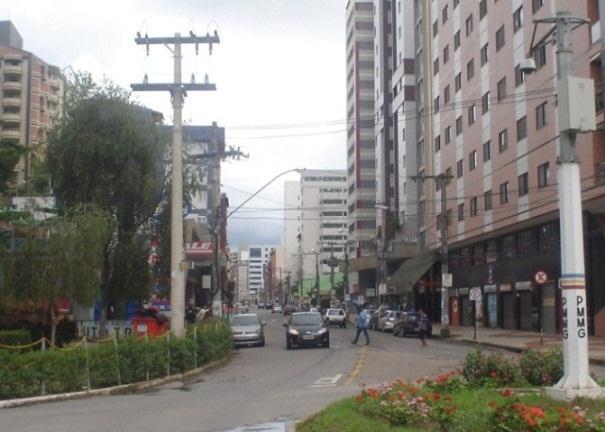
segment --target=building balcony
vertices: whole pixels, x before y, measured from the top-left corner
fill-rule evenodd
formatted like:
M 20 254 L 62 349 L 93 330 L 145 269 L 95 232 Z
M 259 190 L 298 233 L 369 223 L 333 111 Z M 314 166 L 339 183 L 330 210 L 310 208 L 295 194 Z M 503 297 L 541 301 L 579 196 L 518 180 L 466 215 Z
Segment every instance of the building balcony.
M 602 22 L 598 21 L 591 25 L 591 34 L 590 32 L 591 37 L 591 41 L 593 44 L 601 39 L 601 23 Z
M 20 124 L 21 122 L 21 117 L 20 113 L 4 113 L 2 116 L 2 121 L 6 124 Z
M 47 96 L 48 103 L 49 102 L 53 103 L 57 103 L 59 102 L 59 98 L 58 95 L 51 93 L 50 92 Z
M 4 139 L 19 140 L 20 140 L 21 136 L 21 133 L 19 129 L 3 129 L 0 133 L 0 138 Z
M 20 97 L 6 97 L 2 98 L 2 104 L 3 106 L 16 107 L 21 107 L 22 102 Z
M 21 81 L 3 81 L 2 86 L 3 90 L 8 90 L 21 91 L 22 87 L 22 85 Z
M 59 90 L 61 86 L 61 81 L 60 79 L 56 77 L 51 75 L 49 79 L 49 84 L 51 88 Z
M 20 64 L 16 65 L 5 61 L 2 66 L 3 73 L 6 75 L 9 74 L 14 74 L 21 75 L 23 71 L 22 65 Z

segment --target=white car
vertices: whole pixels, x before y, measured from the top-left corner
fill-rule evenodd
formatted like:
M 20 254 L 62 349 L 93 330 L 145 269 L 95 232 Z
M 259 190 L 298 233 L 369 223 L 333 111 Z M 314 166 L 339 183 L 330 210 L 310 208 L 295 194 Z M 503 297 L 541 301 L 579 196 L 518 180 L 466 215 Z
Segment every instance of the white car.
M 328 325 L 337 325 L 342 328 L 346 328 L 346 312 L 342 309 L 327 309 L 324 317 Z
M 274 304 L 271 313 L 282 313 L 282 307 L 278 304 Z

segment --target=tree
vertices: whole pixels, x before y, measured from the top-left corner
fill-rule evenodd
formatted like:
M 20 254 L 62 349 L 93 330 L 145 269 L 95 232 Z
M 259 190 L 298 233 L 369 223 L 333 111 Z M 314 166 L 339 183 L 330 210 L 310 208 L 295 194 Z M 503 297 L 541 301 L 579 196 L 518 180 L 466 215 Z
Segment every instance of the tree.
M 63 297 L 80 304 L 90 304 L 95 298 L 100 282 L 100 278 L 103 261 L 103 248 L 110 238 L 113 230 L 113 221 L 107 213 L 83 208 L 78 208 L 62 216 L 53 218 L 43 223 L 32 223 L 27 230 L 22 230 L 19 247 L 15 250 L 4 250 L 0 252 L 3 278 L 0 284 L 0 293 L 7 298 L 20 302 L 27 301 L 46 306 L 50 316 L 51 328 L 51 343 L 55 343 L 56 326 L 55 301 Z
M 149 276 L 147 268 L 143 269 L 141 257 L 148 252 L 148 224 L 158 205 L 164 180 L 164 157 L 166 139 L 150 111 L 130 101 L 128 93 L 110 84 L 99 86 L 87 79 L 71 83 L 65 116 L 62 121 L 50 134 L 48 143 L 47 162 L 52 177 L 59 210 L 63 211 L 86 203 L 108 212 L 115 223 L 111 238 L 103 248 L 103 261 L 100 286 L 101 330 L 104 334 L 109 302 L 144 296 L 141 287 L 148 284 Z
M 13 179 L 15 172 L 15 167 L 24 153 L 24 148 L 18 144 L 18 143 L 6 140 L 0 140 L 0 194 L 6 193 L 11 180 Z

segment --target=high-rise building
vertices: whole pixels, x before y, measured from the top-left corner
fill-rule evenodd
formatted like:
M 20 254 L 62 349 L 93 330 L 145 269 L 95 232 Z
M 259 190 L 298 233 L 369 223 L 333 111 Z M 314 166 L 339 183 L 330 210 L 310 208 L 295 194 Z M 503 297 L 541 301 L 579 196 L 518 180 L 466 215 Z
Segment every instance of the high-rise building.
M 59 119 L 63 111 L 64 89 L 64 78 L 59 68 L 45 62 L 34 54 L 23 49 L 23 39 L 11 21 L 0 21 L 0 80 L 1 84 L 0 101 L 2 112 L 0 127 L 0 139 L 15 142 L 25 147 L 27 153 L 16 167 L 17 173 L 16 184 L 18 192 L 27 193 L 25 186 L 29 181 L 33 168 L 44 156 L 48 132 Z
M 347 147 L 348 229 L 350 238 L 356 240 L 356 247 L 351 249 L 352 255 L 358 257 L 375 252 L 376 224 L 376 173 L 375 118 L 374 18 L 372 1 L 349 0 L 346 11 L 347 126 Z
M 263 245 L 251 245 L 248 249 L 248 270 L 248 292 L 251 297 L 256 297 L 265 290 L 267 281 L 267 274 L 270 256 L 270 254 L 277 246 Z
M 284 272 L 290 275 L 290 283 L 295 287 L 302 278 L 302 267 L 299 266 L 300 261 L 299 250 L 299 246 L 301 230 L 300 210 L 300 197 L 301 199 L 300 181 L 286 181 L 284 184 L 284 232 L 283 236 L 284 258 Z

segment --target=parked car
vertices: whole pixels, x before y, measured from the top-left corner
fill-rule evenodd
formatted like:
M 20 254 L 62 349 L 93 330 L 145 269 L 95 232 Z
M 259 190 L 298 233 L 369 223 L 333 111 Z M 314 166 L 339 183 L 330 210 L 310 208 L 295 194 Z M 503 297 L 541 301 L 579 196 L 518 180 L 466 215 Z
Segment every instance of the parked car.
M 239 314 L 231 317 L 230 323 L 233 336 L 231 337 L 235 346 L 250 345 L 265 346 L 265 338 L 263 328 L 267 323 L 262 322 L 256 314 Z
M 394 325 L 397 320 L 402 316 L 403 312 L 397 311 L 387 310 L 383 316 L 378 319 L 377 330 L 385 332 L 393 331 Z
M 418 335 L 418 322 L 417 324 L 418 317 L 417 312 L 412 310 L 412 311 L 403 312 L 398 320 L 397 319 L 393 328 L 393 336 L 397 336 Z M 432 324 L 430 318 L 428 321 L 427 336 L 428 338 L 432 337 Z
M 272 309 L 273 305 L 272 301 L 267 301 L 266 305 L 266 309 Z
M 302 347 L 307 346 L 321 346 L 328 349 L 330 345 L 329 329 L 321 314 L 314 312 L 305 312 L 301 313 L 293 313 L 287 323 L 283 323 L 286 328 L 286 348 L 290 349 L 296 346 Z
M 264 309 L 266 307 L 264 302 L 260 302 L 257 304 L 257 308 L 260 309 Z
M 386 315 L 388 311 L 387 307 L 381 306 L 371 315 L 370 314 L 369 325 L 369 329 L 376 330 L 378 329 L 378 324 L 380 319 L 386 316 Z
M 283 312 L 282 308 L 279 304 L 275 304 L 272 309 L 271 311 L 272 315 L 274 313 L 281 313 Z
M 326 310 L 324 317 L 328 325 L 337 325 L 342 328 L 346 328 L 346 312 L 342 309 L 338 309 L 332 308 Z

